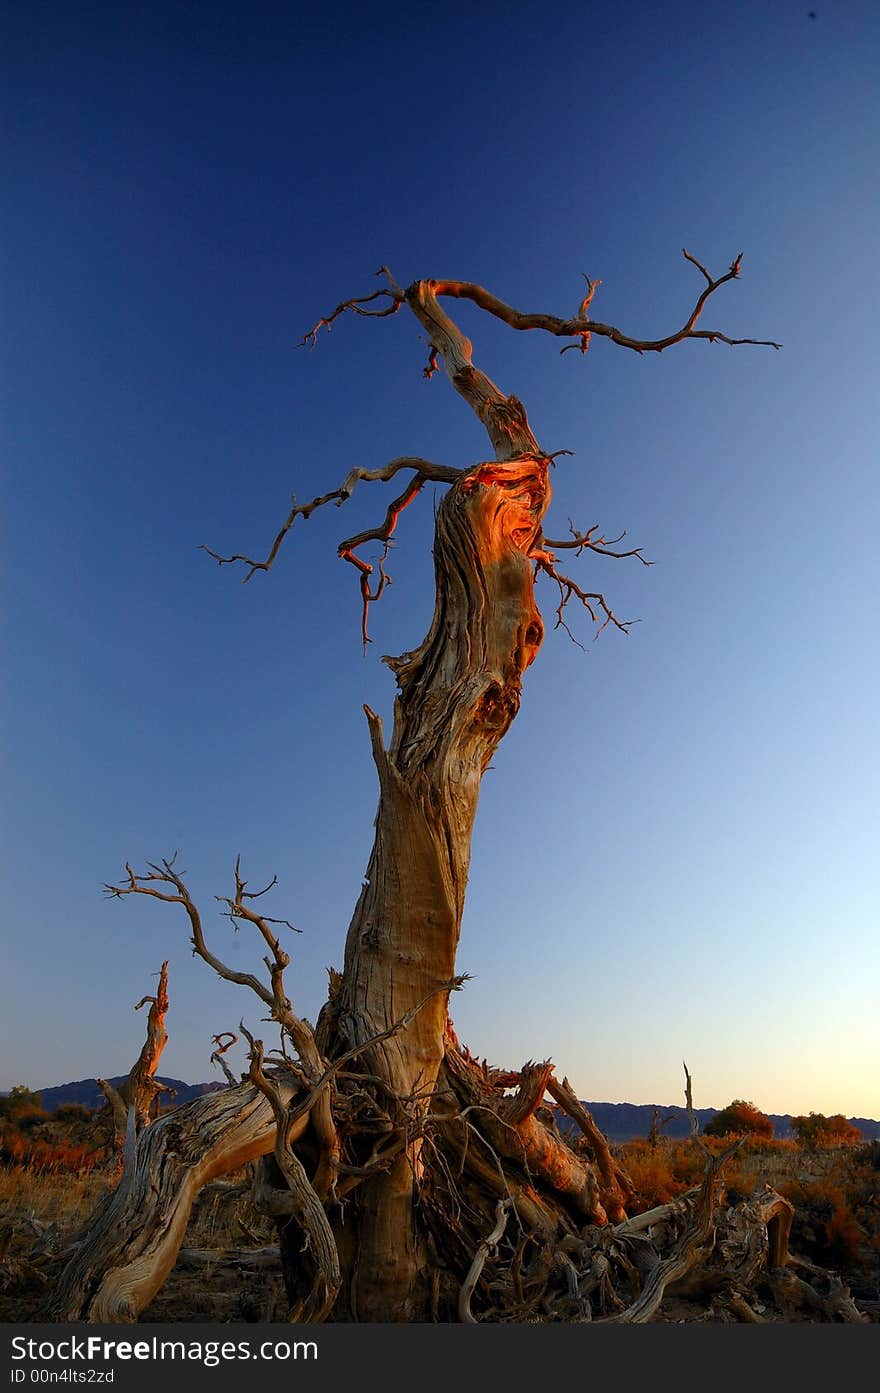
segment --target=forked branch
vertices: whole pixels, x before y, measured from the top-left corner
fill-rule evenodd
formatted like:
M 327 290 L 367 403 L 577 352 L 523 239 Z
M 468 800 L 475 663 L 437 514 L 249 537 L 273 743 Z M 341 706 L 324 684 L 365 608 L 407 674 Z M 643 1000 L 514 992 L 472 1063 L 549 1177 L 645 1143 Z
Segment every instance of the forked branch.
M 563 540 L 544 538 L 541 546 L 547 548 L 575 550 L 578 556 L 585 550 L 589 550 L 597 554 L 619 559 L 635 557 L 647 568 L 655 563 L 644 558 L 642 547 L 633 548 L 625 551 L 616 551 L 611 549 L 623 540 L 627 534 L 625 530 L 616 537 L 609 539 L 604 534 L 598 537 L 594 535 L 598 530 L 599 524 L 594 524 L 584 533 L 578 533 L 571 519 L 569 519 L 571 538 Z
M 720 341 L 733 346 L 749 344 L 780 349 L 782 345 L 774 341 L 731 337 L 718 330 L 699 330 L 695 327 L 710 296 L 724 284 L 740 276 L 743 252 L 738 253 L 725 274 L 715 279 L 684 247 L 683 255 L 702 272 L 707 284 L 681 329 L 661 339 L 637 339 L 623 333 L 616 327 L 590 319 L 587 312 L 600 281 L 591 281 L 586 277 L 588 293 L 579 306 L 577 315 L 567 320 L 545 313 L 524 313 L 507 304 L 481 286 L 470 282 L 442 280 L 428 282 L 435 296 L 468 299 L 512 328 L 521 331 L 539 329 L 559 337 L 570 337 L 578 340 L 562 349 L 563 353 L 573 348 L 586 352 L 592 333 L 609 338 L 612 342 L 637 352 L 660 352 L 688 338 L 704 339 L 711 342 Z
M 471 344 L 439 307 L 439 297 L 466 299 L 516 330 L 540 329 L 555 336 L 576 340 L 565 347 L 586 351 L 593 333 L 638 352 L 660 351 L 688 338 L 779 347 L 775 341 L 733 338 L 719 331 L 695 328 L 709 298 L 719 287 L 741 275 L 742 253 L 738 253 L 726 273 L 716 278 L 685 248 L 682 255 L 699 270 L 707 283 L 682 327 L 671 335 L 655 340 L 632 338 L 613 326 L 592 320 L 588 313 L 600 282 L 585 276 L 586 290 L 574 317 L 567 319 L 544 313 L 522 313 L 476 283 L 456 280 L 417 280 L 404 291 L 384 265 L 376 274 L 385 277 L 389 285 L 368 295 L 343 300 L 304 335 L 301 344 L 315 345 L 321 329 L 328 330 L 346 311 L 366 317 L 389 317 L 406 303 L 428 332 L 429 354 L 425 377 L 434 376 L 441 358 L 456 387 L 476 411 L 497 447 L 501 441 L 520 450 L 537 448 L 521 404 L 514 397 L 507 398 L 471 365 Z M 452 483 L 464 472 L 414 457 L 402 457 L 377 470 L 353 469 L 340 487 L 300 505 L 293 496 L 292 507 L 263 560 L 238 553 L 224 555 L 205 545 L 203 549 L 221 565 L 240 562 L 247 567 L 245 583 L 259 570 L 269 571 L 293 522 L 332 501 L 339 506 L 349 498 L 358 481 L 387 481 L 404 468 L 413 471 L 407 486 L 388 507 L 384 522 L 338 544 L 338 555 L 357 569 L 362 600 L 362 640 L 367 650 L 369 605 L 379 599 L 390 581 L 385 565 L 398 518 L 428 481 Z M 557 624 L 570 632 L 561 614 L 571 597 L 577 597 L 598 621 L 589 601 L 596 601 L 608 622 L 626 632 L 632 621 L 619 621 L 599 593 L 587 592 L 554 571 L 551 558 L 545 568 L 561 587 Z M 580 535 L 572 528 L 573 540 L 545 544 L 620 558 L 634 556 L 647 565 L 640 547 L 618 552 L 612 548 L 621 540 L 595 536 L 596 527 Z M 358 555 L 358 549 L 372 540 L 383 544 L 382 555 L 375 564 Z
M 628 633 L 633 624 L 641 622 L 637 619 L 620 620 L 610 607 L 602 592 L 586 592 L 571 578 L 559 572 L 555 564 L 555 559 L 551 553 L 544 551 L 533 554 L 536 575 L 541 572 L 547 574 L 558 586 L 560 598 L 555 628 L 562 628 L 579 648 L 584 647 L 574 635 L 564 617 L 565 610 L 572 598 L 576 598 L 588 612 L 593 623 L 599 625 L 595 635 L 596 639 L 611 623 L 624 634 Z M 605 616 L 601 621 L 599 611 Z
M 290 1039 L 300 1059 L 302 1082 L 310 1088 L 324 1071 L 325 1062 L 317 1046 L 311 1025 L 295 1014 L 285 989 L 284 975 L 291 958 L 281 945 L 272 925 L 280 923 L 292 928 L 287 920 L 272 919 L 256 913 L 246 902 L 264 894 L 275 882 L 257 892 L 248 892 L 240 868 L 240 858 L 236 859 L 234 897 L 217 897 L 228 906 L 228 917 L 253 923 L 271 951 L 264 958 L 270 980 L 269 986 L 251 973 L 239 972 L 229 967 L 207 947 L 200 914 L 180 874 L 176 871 L 173 857 L 158 864 L 148 863 L 147 874 L 137 875 L 126 862 L 127 879 L 118 885 L 105 885 L 105 892 L 118 898 L 130 894 L 144 894 L 168 903 L 181 904 L 189 918 L 193 951 L 224 979 L 249 988 L 269 1007 L 270 1015 Z M 339 1139 L 332 1117 L 329 1097 L 325 1089 L 314 1101 L 312 1120 L 320 1147 L 320 1159 L 312 1184 L 322 1198 L 332 1185 L 339 1159 Z M 154 888 L 158 885 L 169 886 L 175 893 Z
M 351 497 L 358 482 L 387 482 L 404 470 L 412 470 L 412 475 L 405 489 L 388 507 L 384 521 L 379 527 L 362 532 L 339 543 L 337 549 L 338 556 L 356 567 L 360 575 L 360 588 L 363 602 L 362 635 L 365 648 L 369 640 L 367 629 L 368 606 L 381 596 L 390 579 L 384 568 L 399 515 L 410 504 L 427 482 L 452 483 L 465 471 L 434 463 L 419 457 L 404 456 L 396 458 L 381 468 L 371 470 L 358 467 L 352 469 L 338 488 L 302 504 L 297 503 L 293 494 L 291 509 L 278 532 L 265 559 L 260 560 L 238 553 L 225 556 L 203 544 L 201 548 L 221 565 L 241 563 L 248 567 L 243 583 L 248 582 L 257 571 L 268 571 L 274 563 L 284 539 L 298 517 L 309 518 L 315 510 L 331 502 L 340 507 Z M 356 550 L 370 540 L 384 543 L 384 551 L 378 563 L 380 576 L 375 591 L 371 590 L 370 579 L 375 567 L 355 554 Z
M 532 313 L 523 312 L 508 304 L 479 284 L 465 281 L 444 279 L 421 281 L 435 297 L 465 298 L 519 332 L 538 329 L 559 337 L 575 338 L 576 342 L 566 346 L 561 352 L 576 348 L 585 353 L 593 333 L 638 353 L 659 352 L 688 338 L 695 338 L 732 345 L 768 346 L 778 350 L 782 345 L 775 341 L 731 337 L 718 330 L 698 330 L 696 326 L 711 295 L 726 283 L 740 277 L 743 253 L 738 253 L 724 274 L 716 278 L 686 248 L 682 248 L 682 255 L 701 272 L 707 283 L 682 328 L 660 339 L 636 339 L 614 327 L 589 318 L 588 311 L 601 281 L 584 276 L 587 292 L 580 302 L 577 314 L 567 319 L 542 312 Z M 315 345 L 319 330 L 330 325 L 345 312 L 382 317 L 395 314 L 405 300 L 411 303 L 417 282 L 404 293 L 383 266 L 377 273 L 388 275 L 389 287 L 367 296 L 342 301 L 329 316 L 321 317 L 301 342 Z M 437 348 L 432 344 L 426 376 L 432 376 L 437 366 Z M 363 307 L 382 297 L 390 302 L 380 310 L 368 310 Z
M 216 1047 L 210 1057 L 212 1063 L 216 1063 L 221 1069 L 229 1086 L 234 1087 L 239 1082 L 234 1075 L 223 1057 L 231 1047 L 237 1043 L 239 1037 L 233 1032 L 221 1032 L 211 1038 Z
M 314 326 L 307 332 L 296 346 L 301 347 L 305 346 L 314 347 L 317 342 L 317 337 L 321 330 L 325 329 L 329 332 L 334 321 L 347 311 L 365 317 L 387 317 L 393 315 L 400 309 L 403 302 L 403 294 L 398 290 L 384 288 L 364 297 L 355 297 L 342 302 L 328 315 L 320 317 Z M 364 307 L 378 300 L 389 301 L 380 308 L 368 309 Z M 376 275 L 385 274 L 385 268 L 380 268 Z

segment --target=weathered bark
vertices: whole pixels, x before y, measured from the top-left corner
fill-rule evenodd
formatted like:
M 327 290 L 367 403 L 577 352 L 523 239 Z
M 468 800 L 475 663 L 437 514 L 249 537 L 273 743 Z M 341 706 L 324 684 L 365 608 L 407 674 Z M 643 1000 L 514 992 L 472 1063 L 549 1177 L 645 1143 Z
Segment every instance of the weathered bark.
M 181 1107 L 155 1121 L 136 1139 L 130 1123 L 123 1176 L 115 1192 L 107 1197 L 89 1223 L 42 1314 L 44 1319 L 56 1321 L 125 1322 L 134 1320 L 160 1288 L 176 1260 L 196 1193 L 209 1181 L 273 1150 L 277 1131 L 271 1105 L 252 1084 L 243 1084 Z M 295 1080 L 279 1075 L 278 1089 L 288 1101 L 295 1088 Z M 302 1119 L 299 1130 L 304 1132 L 308 1119 Z
M 136 1131 L 140 1130 L 149 1123 L 154 1102 L 160 1093 L 169 1091 L 169 1087 L 155 1080 L 155 1074 L 168 1038 L 165 1028 L 165 1018 L 169 1007 L 168 992 L 168 960 L 161 967 L 156 996 L 145 995 L 134 1008 L 138 1011 L 149 1002 L 146 1040 L 126 1082 L 119 1091 L 126 1107 L 134 1108 Z
M 113 1144 L 114 1148 L 121 1150 L 125 1139 L 127 1123 L 127 1109 L 119 1091 L 107 1079 L 97 1078 L 95 1082 L 105 1098 L 109 1107 Z
M 173 1093 L 169 1086 L 156 1080 L 155 1075 L 168 1038 L 164 1022 L 169 1007 L 168 992 L 168 960 L 161 967 L 156 995 L 145 995 L 133 1009 L 140 1010 L 148 1001 L 150 1005 L 147 1021 L 146 1039 L 138 1057 L 127 1078 L 118 1090 L 106 1079 L 96 1079 L 96 1083 L 103 1093 L 110 1107 L 115 1145 L 121 1147 L 126 1133 L 128 1110 L 134 1109 L 135 1127 L 138 1132 L 149 1123 L 155 1100 L 162 1093 Z
M 438 508 L 435 545 L 436 599 L 431 629 L 419 649 L 388 661 L 399 683 L 392 737 L 386 750 L 380 718 L 366 711 L 381 790 L 374 845 L 346 943 L 344 970 L 334 1011 L 336 1032 L 347 1047 L 358 1045 L 384 1030 L 453 974 L 469 867 L 471 836 L 481 778 L 520 704 L 522 674 L 536 656 L 544 631 L 534 598 L 531 556 L 550 497 L 548 471 L 519 402 L 506 396 L 470 363 L 470 345 L 441 310 L 427 283 L 419 282 L 406 294 L 412 308 L 428 329 L 456 387 L 484 421 L 499 461 L 480 464 L 451 485 Z M 426 1255 L 417 1250 L 413 1211 L 414 1183 L 420 1173 L 420 1125 L 427 1113 L 443 1055 L 447 994 L 441 991 L 419 1011 L 408 1030 L 368 1051 L 363 1064 L 400 1099 L 420 1098 L 409 1109 L 410 1146 L 385 1173 L 364 1184 L 359 1193 L 357 1254 L 347 1287 L 355 1319 L 410 1320 L 427 1308 Z
M 613 1157 L 605 1137 L 596 1124 L 591 1114 L 577 1097 L 566 1078 L 560 1083 L 551 1073 L 547 1081 L 548 1090 L 559 1105 L 578 1125 L 594 1157 L 597 1171 L 601 1181 L 610 1222 L 619 1223 L 626 1219 L 626 1205 L 633 1199 L 633 1187 L 624 1169 Z
M 777 1269 L 770 1274 L 769 1284 L 775 1300 L 787 1319 L 791 1319 L 793 1312 L 802 1309 L 831 1321 L 846 1323 L 868 1323 L 871 1317 L 865 1312 L 861 1311 L 853 1300 L 848 1287 L 836 1276 L 829 1273 L 828 1290 L 823 1293 L 789 1269 Z

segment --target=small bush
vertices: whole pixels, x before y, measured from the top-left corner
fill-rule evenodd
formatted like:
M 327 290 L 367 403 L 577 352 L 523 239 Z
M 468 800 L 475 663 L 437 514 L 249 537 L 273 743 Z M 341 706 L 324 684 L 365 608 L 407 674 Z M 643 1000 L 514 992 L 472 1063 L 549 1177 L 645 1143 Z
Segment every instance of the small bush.
M 810 1149 L 822 1149 L 853 1144 L 862 1140 L 862 1132 L 840 1114 L 828 1117 L 820 1113 L 811 1112 L 808 1116 L 791 1117 L 791 1127 L 798 1142 L 803 1146 Z
M 92 1120 L 93 1113 L 81 1103 L 72 1102 L 60 1105 L 54 1113 L 54 1120 L 65 1123 L 86 1123 Z
M 773 1138 L 774 1130 L 772 1120 L 752 1103 L 741 1100 L 735 1100 L 714 1116 L 705 1126 L 703 1130 L 706 1136 L 722 1137 L 734 1135 L 746 1135 L 769 1139 Z
M 42 1110 L 40 1094 L 34 1092 L 25 1086 L 19 1085 L 13 1087 L 9 1094 L 0 1098 L 0 1120 L 17 1122 L 22 1115 L 37 1113 L 47 1116 Z

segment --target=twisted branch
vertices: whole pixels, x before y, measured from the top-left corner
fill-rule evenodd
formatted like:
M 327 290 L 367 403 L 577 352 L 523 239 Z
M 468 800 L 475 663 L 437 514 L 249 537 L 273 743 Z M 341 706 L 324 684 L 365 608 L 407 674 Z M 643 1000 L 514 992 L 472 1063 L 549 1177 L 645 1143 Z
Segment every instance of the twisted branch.
M 181 904 L 189 918 L 193 951 L 224 979 L 249 988 L 269 1007 L 270 1015 L 290 1038 L 300 1059 L 307 1086 L 312 1086 L 324 1071 L 325 1062 L 317 1046 L 311 1024 L 295 1015 L 284 986 L 284 972 L 291 960 L 270 925 L 289 921 L 272 920 L 255 912 L 244 902 L 266 892 L 247 893 L 240 871 L 240 858 L 235 859 L 235 897 L 217 897 L 229 906 L 228 918 L 246 920 L 256 926 L 271 952 L 263 960 L 269 972 L 270 987 L 251 973 L 239 972 L 227 966 L 207 947 L 199 911 L 179 873 L 174 868 L 176 854 L 169 860 L 163 859 L 161 864 L 148 863 L 148 873 L 138 876 L 126 862 L 127 880 L 117 885 L 105 885 L 105 893 L 118 898 L 130 894 L 147 895 L 167 903 Z M 333 1121 L 328 1093 L 324 1089 L 314 1103 L 312 1119 L 321 1149 L 321 1157 L 312 1184 L 321 1197 L 331 1190 L 338 1167 L 340 1148 L 338 1135 Z M 155 883 L 172 886 L 176 894 L 154 888 Z
M 370 640 L 367 631 L 368 606 L 379 598 L 391 580 L 384 568 L 399 515 L 415 498 L 427 482 L 452 483 L 465 471 L 415 457 L 406 456 L 396 458 L 381 468 L 373 470 L 356 467 L 352 469 L 338 488 L 302 504 L 297 504 L 295 495 L 291 495 L 292 507 L 277 534 L 265 559 L 260 561 L 239 553 L 224 556 L 204 544 L 200 547 L 221 566 L 240 562 L 249 568 L 242 583 L 247 583 L 257 571 L 268 571 L 274 563 L 284 539 L 298 517 L 308 518 L 317 509 L 331 502 L 340 507 L 350 498 L 358 482 L 387 482 L 402 470 L 413 470 L 412 476 L 403 492 L 388 507 L 383 524 L 340 542 L 336 551 L 340 558 L 354 565 L 360 573 L 360 588 L 363 602 L 362 635 L 365 649 Z M 384 542 L 384 551 L 378 563 L 380 575 L 375 591 L 371 591 L 370 580 L 374 567 L 354 554 L 357 548 L 372 540 Z
M 315 510 L 331 502 L 341 507 L 351 496 L 358 482 L 387 482 L 403 469 L 412 469 L 423 482 L 433 481 L 447 483 L 453 482 L 463 471 L 431 462 L 419 457 L 404 456 L 396 458 L 383 467 L 373 470 L 356 467 L 351 470 L 338 488 L 302 504 L 297 504 L 295 495 L 291 495 L 292 507 L 274 540 L 265 560 L 256 560 L 243 554 L 222 555 L 203 543 L 199 549 L 206 551 L 220 566 L 240 562 L 249 567 L 243 583 L 247 583 L 256 571 L 268 571 L 273 564 L 284 539 L 298 517 L 308 519 Z M 341 556 L 343 548 L 353 543 L 340 543 L 339 552 Z
M 559 351 L 563 353 L 573 348 L 586 353 L 592 333 L 639 353 L 659 352 L 688 338 L 700 338 L 711 342 L 720 341 L 733 346 L 747 344 L 772 347 L 778 350 L 782 345 L 774 341 L 732 338 L 717 330 L 697 330 L 695 326 L 710 296 L 724 284 L 739 277 L 742 263 L 742 252 L 738 253 L 725 274 L 716 279 L 683 247 L 683 255 L 699 269 L 708 283 L 681 329 L 661 339 L 653 340 L 632 338 L 613 326 L 591 320 L 586 312 L 601 281 L 591 281 L 586 277 L 588 293 L 580 305 L 576 316 L 567 320 L 544 313 L 522 313 L 479 285 L 465 281 L 441 280 L 427 282 L 435 296 L 468 299 L 512 328 L 521 331 L 539 329 L 558 337 L 572 337 L 578 340 Z
M 381 289 L 367 296 L 352 298 L 342 302 L 327 316 L 320 317 L 314 326 L 305 334 L 296 347 L 308 346 L 315 347 L 319 332 L 323 327 L 329 333 L 332 325 L 338 317 L 347 311 L 366 317 L 387 317 L 397 313 L 403 302 L 403 293 L 395 289 Z M 391 302 L 380 309 L 368 310 L 362 307 L 378 299 L 386 299 Z M 376 275 L 385 273 L 385 268 L 380 268 Z
M 341 1282 L 341 1273 L 337 1246 L 319 1192 L 309 1180 L 304 1167 L 289 1143 L 292 1116 L 278 1087 L 263 1071 L 264 1055 L 263 1042 L 255 1040 L 242 1024 L 241 1029 L 250 1046 L 250 1079 L 270 1103 L 276 1121 L 275 1158 L 289 1189 L 275 1196 L 275 1212 L 287 1214 L 299 1224 L 305 1236 L 304 1252 L 307 1248 L 315 1270 L 310 1294 L 289 1316 L 290 1321 L 318 1323 L 326 1319 L 334 1304 Z

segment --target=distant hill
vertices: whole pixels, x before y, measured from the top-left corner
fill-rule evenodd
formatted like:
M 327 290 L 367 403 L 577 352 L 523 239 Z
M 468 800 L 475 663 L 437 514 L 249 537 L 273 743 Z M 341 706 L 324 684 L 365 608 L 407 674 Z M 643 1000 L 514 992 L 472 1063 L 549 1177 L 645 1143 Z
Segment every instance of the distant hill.
M 625 1103 L 584 1102 L 584 1106 L 590 1111 L 597 1125 L 610 1141 L 621 1142 L 648 1135 L 655 1109 L 655 1105 L 636 1105 Z M 661 1134 L 673 1139 L 690 1136 L 690 1123 L 685 1109 L 680 1106 L 657 1106 L 658 1120 L 671 1119 L 661 1127 Z M 866 1140 L 880 1139 L 880 1121 L 861 1118 L 849 1118 L 850 1122 L 861 1131 Z M 781 1139 L 792 1138 L 791 1115 L 768 1114 L 774 1126 L 774 1136 Z M 712 1108 L 694 1109 L 701 1130 L 721 1110 Z M 576 1127 L 574 1123 L 555 1109 L 561 1129 Z
M 93 1110 L 106 1102 L 94 1079 L 85 1079 L 38 1090 L 43 1108 L 50 1113 L 62 1105 L 76 1103 Z M 162 1095 L 164 1102 L 178 1105 L 224 1088 L 226 1084 L 216 1081 L 191 1085 L 179 1080 L 157 1075 L 158 1081 L 175 1090 L 176 1096 Z M 109 1081 L 116 1088 L 126 1081 L 127 1075 L 112 1077 Z
M 626 1103 L 585 1102 L 597 1125 L 611 1141 L 621 1142 L 648 1135 L 655 1109 L 653 1105 L 635 1105 Z M 79 1103 L 91 1109 L 101 1106 L 105 1100 L 93 1079 L 85 1079 L 39 1090 L 43 1108 L 52 1113 L 62 1104 Z M 193 1084 L 159 1075 L 161 1082 L 176 1090 L 176 1098 L 167 1100 L 180 1104 L 221 1089 L 227 1085 L 217 1081 Z M 680 1106 L 658 1107 L 659 1119 L 670 1118 L 661 1129 L 663 1135 L 673 1139 L 685 1138 L 691 1133 L 686 1110 Z M 880 1139 L 880 1121 L 862 1118 L 848 1118 L 849 1122 L 860 1130 L 866 1140 Z M 791 1138 L 790 1115 L 769 1114 L 777 1138 Z M 701 1128 L 720 1110 L 712 1108 L 694 1109 Z M 561 1129 L 572 1128 L 576 1125 L 556 1108 L 555 1112 Z M 117 1076 L 109 1081 L 117 1087 L 125 1081 L 126 1076 Z

